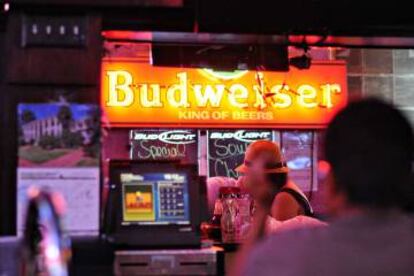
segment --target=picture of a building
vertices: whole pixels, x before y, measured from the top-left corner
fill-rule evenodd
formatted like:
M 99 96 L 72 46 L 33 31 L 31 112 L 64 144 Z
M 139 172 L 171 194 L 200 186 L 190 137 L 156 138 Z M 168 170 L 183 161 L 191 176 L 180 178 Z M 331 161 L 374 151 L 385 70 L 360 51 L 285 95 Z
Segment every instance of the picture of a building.
M 63 124 L 59 120 L 57 116 L 47 118 L 35 120 L 22 125 L 23 139 L 25 143 L 30 144 L 38 145 L 41 137 L 48 136 L 52 136 L 58 138 L 62 136 L 63 130 Z M 90 141 L 92 133 L 91 132 L 91 121 L 87 116 L 78 120 L 71 122 L 70 127 L 70 132 L 79 132 L 82 136 L 84 140 L 83 143 L 87 145 Z
M 31 167 L 35 166 L 50 167 L 96 166 L 98 164 L 99 148 L 99 123 L 100 119 L 97 107 L 93 105 L 77 104 L 20 104 L 18 108 L 19 122 L 19 167 Z

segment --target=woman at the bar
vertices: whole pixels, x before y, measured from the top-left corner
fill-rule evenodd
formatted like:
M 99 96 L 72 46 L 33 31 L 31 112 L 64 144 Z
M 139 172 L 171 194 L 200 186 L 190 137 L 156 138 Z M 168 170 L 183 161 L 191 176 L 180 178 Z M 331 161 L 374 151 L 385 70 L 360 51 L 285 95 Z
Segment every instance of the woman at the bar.
M 301 215 L 308 216 L 313 216 L 313 212 L 310 203 L 304 194 L 296 184 L 288 180 L 288 168 L 286 164 L 283 160 L 281 152 L 277 143 L 265 140 L 260 140 L 250 144 L 247 149 L 245 155 L 244 163 L 236 169 L 242 176 L 241 186 L 257 200 L 260 202 L 267 202 L 271 208 L 270 216 L 279 221 L 285 221 Z M 259 195 L 267 198 L 257 198 Z

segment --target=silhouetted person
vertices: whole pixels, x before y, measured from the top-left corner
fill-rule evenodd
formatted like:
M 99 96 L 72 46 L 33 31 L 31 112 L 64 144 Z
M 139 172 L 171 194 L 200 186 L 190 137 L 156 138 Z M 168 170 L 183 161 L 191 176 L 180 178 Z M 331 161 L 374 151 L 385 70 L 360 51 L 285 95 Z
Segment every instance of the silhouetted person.
M 406 192 L 414 184 L 412 179 L 413 143 L 413 132 L 408 121 L 392 106 L 375 99 L 368 99 L 359 102 L 351 103 L 334 118 L 327 129 L 325 147 L 326 160 L 330 163 L 330 171 L 325 181 L 328 188 L 326 204 L 333 221 L 329 227 L 295 230 L 261 239 L 265 215 L 269 206 L 264 202 L 259 206 L 253 231 L 249 241 L 239 257 L 238 270 L 233 271 L 233 275 L 288 275 L 292 276 L 301 275 L 365 275 L 414 275 L 413 253 L 414 249 L 414 219 L 401 210 L 406 204 Z

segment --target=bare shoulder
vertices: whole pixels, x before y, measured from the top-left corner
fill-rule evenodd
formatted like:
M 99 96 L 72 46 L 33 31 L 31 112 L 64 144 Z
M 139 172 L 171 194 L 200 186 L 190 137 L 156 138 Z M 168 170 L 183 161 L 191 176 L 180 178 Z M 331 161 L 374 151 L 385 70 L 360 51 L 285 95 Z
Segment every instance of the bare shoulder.
M 300 206 L 294 198 L 293 196 L 286 192 L 281 192 L 276 195 L 271 208 L 271 216 L 280 221 L 284 221 L 292 218 L 296 216 L 300 213 Z
M 275 196 L 275 203 L 285 205 L 283 206 L 290 205 L 298 205 L 296 201 L 292 195 L 286 192 L 282 192 L 284 191 L 280 192 Z

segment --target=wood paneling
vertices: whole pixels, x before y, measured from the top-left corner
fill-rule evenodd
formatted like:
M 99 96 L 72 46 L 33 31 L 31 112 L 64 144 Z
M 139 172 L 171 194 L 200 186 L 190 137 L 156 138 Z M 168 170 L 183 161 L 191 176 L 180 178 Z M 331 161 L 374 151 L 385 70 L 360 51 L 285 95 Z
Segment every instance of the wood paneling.
M 87 46 L 83 48 L 34 47 L 21 48 L 21 29 L 22 17 L 19 13 L 10 17 L 8 28 L 7 37 L 8 44 L 7 51 L 7 55 L 9 59 L 9 63 L 7 75 L 7 82 L 15 84 L 46 84 L 63 85 L 67 84 L 72 85 L 96 85 L 99 77 L 99 66 L 101 55 L 101 48 L 100 21 L 99 17 L 88 16 L 87 39 Z
M 100 34 L 101 30 L 100 24 L 101 20 L 99 16 L 88 16 L 89 23 L 88 42 L 87 47 L 82 49 L 60 48 L 36 48 L 24 49 L 20 47 L 20 14 L 11 14 L 5 40 L 0 33 L 0 57 L 6 56 L 8 60 L 0 58 L 0 69 L 2 65 L 8 70 L 0 71 L 0 202 L 0 235 L 15 235 L 16 227 L 16 180 L 17 158 L 17 104 L 22 103 L 44 103 L 58 101 L 59 96 L 64 96 L 68 101 L 76 103 L 99 103 L 99 80 L 102 42 Z M 7 79 L 2 82 L 1 79 L 6 71 Z M 1 45 L 5 45 L 6 53 L 1 50 Z

